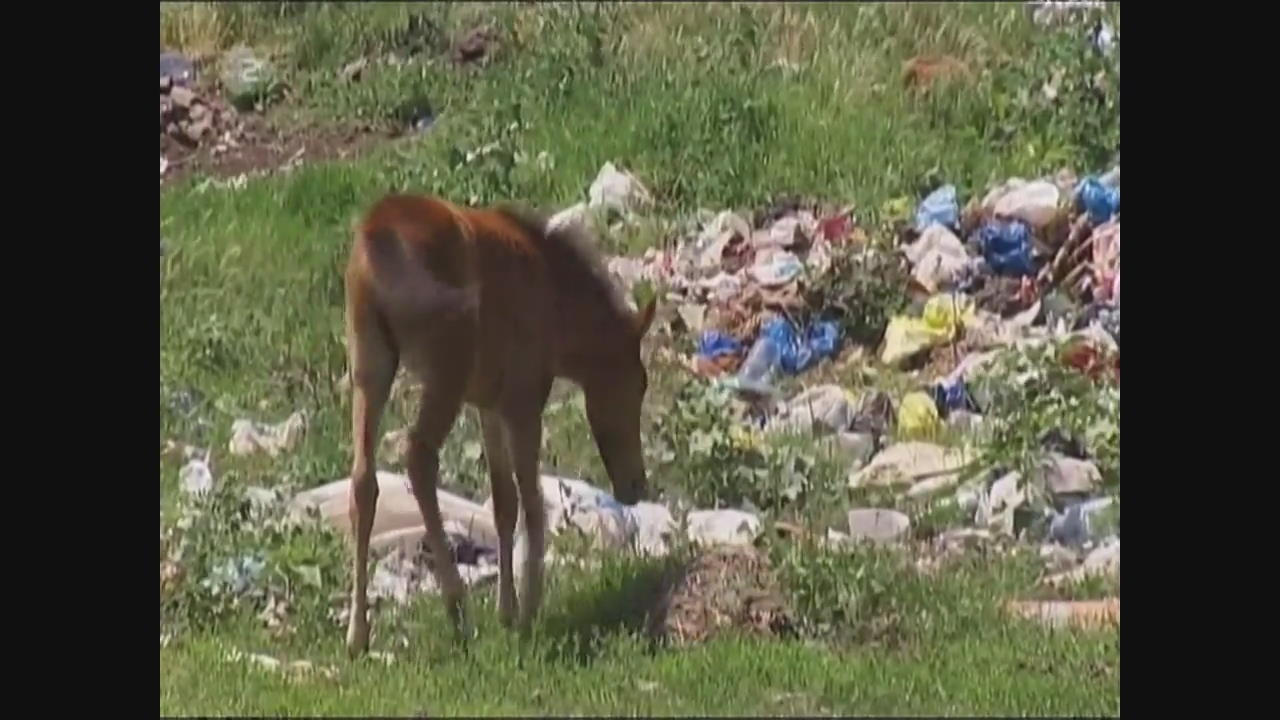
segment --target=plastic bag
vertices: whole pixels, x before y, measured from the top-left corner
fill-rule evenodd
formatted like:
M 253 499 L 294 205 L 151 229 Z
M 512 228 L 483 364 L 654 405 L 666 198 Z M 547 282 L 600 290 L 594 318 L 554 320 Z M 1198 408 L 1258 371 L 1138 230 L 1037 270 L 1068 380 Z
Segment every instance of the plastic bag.
M 960 324 L 971 325 L 978 321 L 972 299 L 960 294 L 942 294 L 931 297 L 925 306 L 921 318 L 898 316 L 891 319 L 885 334 L 885 345 L 881 355 L 881 361 L 887 364 L 895 364 L 924 350 L 944 343 L 953 338 Z
M 767 323 L 761 330 L 761 337 L 770 339 L 778 349 L 778 362 L 780 367 L 789 374 L 798 374 L 822 359 L 834 355 L 839 341 L 840 334 L 838 326 L 834 322 L 826 321 L 816 322 L 807 329 L 802 338 L 793 325 L 786 318 L 775 318 Z
M 1094 226 L 1103 224 L 1111 220 L 1120 209 L 1120 187 L 1108 187 L 1096 178 L 1089 177 L 1081 183 L 1076 194 L 1077 206 L 1087 212 L 1090 221 Z
M 697 352 L 701 357 L 714 358 L 728 354 L 736 354 L 742 351 L 742 344 L 734 338 L 721 332 L 715 330 L 704 332 L 699 339 Z
M 944 185 L 934 191 L 921 202 L 916 211 L 916 231 L 922 232 L 934 223 L 950 228 L 955 227 L 958 222 L 959 210 L 956 197 L 956 188 L 952 185 Z
M 899 406 L 897 422 L 898 431 L 902 437 L 910 439 L 928 439 L 936 436 L 941 427 L 940 419 L 934 400 L 929 394 L 917 391 L 907 394 L 902 400 Z
M 979 239 L 984 257 L 989 267 L 998 274 L 1016 276 L 1033 275 L 1035 271 L 1031 256 L 1032 249 L 1030 229 L 1027 224 L 1019 220 L 993 220 L 985 224 L 980 230 Z

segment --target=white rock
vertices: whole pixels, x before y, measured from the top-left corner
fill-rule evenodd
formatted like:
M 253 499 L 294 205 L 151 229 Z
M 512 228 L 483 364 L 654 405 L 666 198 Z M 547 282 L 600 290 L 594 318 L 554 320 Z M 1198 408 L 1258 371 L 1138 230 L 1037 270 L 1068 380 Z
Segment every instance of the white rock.
M 1040 467 L 1040 477 L 1049 491 L 1055 495 L 1074 494 L 1087 494 L 1102 482 L 1100 471 L 1093 463 L 1053 452 Z
M 960 450 L 950 449 L 931 443 L 912 441 L 895 444 L 885 449 L 875 456 L 866 467 L 850 473 L 849 487 L 909 485 L 920 480 L 936 477 L 957 477 L 966 463 L 966 454 Z
M 849 534 L 855 540 L 868 540 L 874 543 L 884 543 L 902 539 L 910 528 L 910 519 L 903 513 L 889 509 L 861 508 L 848 511 Z
M 735 545 L 752 545 L 762 532 L 762 525 L 758 516 L 747 512 L 731 509 L 692 511 L 686 516 L 688 538 L 696 543 L 708 545 L 720 544 Z

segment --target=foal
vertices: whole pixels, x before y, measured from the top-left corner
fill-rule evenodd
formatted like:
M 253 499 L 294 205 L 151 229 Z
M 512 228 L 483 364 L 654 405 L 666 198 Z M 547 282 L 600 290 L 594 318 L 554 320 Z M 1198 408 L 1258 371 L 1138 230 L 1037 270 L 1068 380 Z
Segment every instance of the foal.
M 450 555 L 437 498 L 438 454 L 464 402 L 479 409 L 499 543 L 499 615 L 504 626 L 528 632 L 541 602 L 545 522 L 539 479 L 542 415 L 553 379 L 561 376 L 578 384 L 584 392 L 589 424 L 618 501 L 630 505 L 640 500 L 647 488 L 639 434 L 641 404 L 648 384 L 638 348 L 654 317 L 655 302 L 634 314 L 605 270 L 591 239 L 579 226 L 550 230 L 544 217 L 509 208 L 467 209 L 430 196 L 391 195 L 376 203 L 359 224 L 346 271 L 346 328 L 352 383 L 353 458 L 350 513 L 354 542 L 352 605 L 346 643 L 355 656 L 368 648 L 367 594 L 368 546 L 378 492 L 375 456 L 378 427 L 399 363 L 423 382 L 419 414 L 411 430 L 407 466 L 414 495 L 422 513 L 435 576 L 456 635 L 469 633 L 464 586 Z M 527 540 L 518 602 L 513 575 L 513 534 L 521 506 Z

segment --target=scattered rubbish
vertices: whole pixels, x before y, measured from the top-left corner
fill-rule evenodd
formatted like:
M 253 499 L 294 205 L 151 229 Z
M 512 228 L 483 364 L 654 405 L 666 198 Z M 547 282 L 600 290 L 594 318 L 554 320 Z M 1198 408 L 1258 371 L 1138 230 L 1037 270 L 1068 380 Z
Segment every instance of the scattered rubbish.
M 274 425 L 259 424 L 247 419 L 239 419 L 234 422 L 231 429 L 230 451 L 234 455 L 241 456 L 263 451 L 273 457 L 284 451 L 291 450 L 301 438 L 306 429 L 306 415 L 301 411 L 297 411 L 289 416 L 285 421 Z
M 923 233 L 931 224 L 936 223 L 947 228 L 954 228 L 958 225 L 959 217 L 959 209 L 956 198 L 956 188 L 949 184 L 932 191 L 920 204 L 915 214 L 917 232 Z
M 190 85 L 195 79 L 195 70 L 192 61 L 180 53 L 174 52 L 161 52 L 159 56 L 159 73 L 163 87 L 167 77 L 173 84 L 184 87 Z
M 802 273 L 804 268 L 797 257 L 789 252 L 776 252 L 767 259 L 754 265 L 750 268 L 750 276 L 764 287 L 774 287 L 788 283 L 795 279 Z
M 1109 496 L 1070 504 L 1063 513 L 1054 515 L 1049 526 L 1048 538 L 1052 541 L 1068 547 L 1079 548 L 1108 535 L 1118 532 L 1118 511 L 1112 509 L 1115 501 Z
M 911 358 L 923 351 L 958 338 L 959 329 L 975 323 L 977 318 L 972 300 L 960 294 L 942 294 L 931 297 L 925 304 L 921 317 L 897 316 L 891 318 L 885 333 L 884 347 L 881 353 L 881 361 L 888 365 L 895 365 Z
M 267 87 L 272 69 L 267 61 L 258 57 L 250 48 L 240 46 L 227 51 L 220 64 L 219 80 L 234 104 L 240 107 L 250 106 Z
M 1060 192 L 1055 183 L 1037 180 L 1020 185 L 1005 192 L 994 202 L 993 213 L 998 220 L 1020 220 L 1032 228 L 1038 229 L 1047 226 L 1057 217 L 1060 198 Z
M 208 464 L 210 454 L 206 453 L 203 458 L 194 458 L 188 461 L 179 471 L 179 483 L 184 492 L 190 495 L 202 495 L 210 491 L 214 484 L 214 479 Z
M 934 400 L 930 394 L 918 391 L 906 394 L 901 401 L 898 410 L 897 426 L 900 437 L 908 439 L 926 440 L 935 438 L 941 428 L 941 420 Z
M 873 509 L 861 508 L 850 510 L 847 514 L 849 529 L 849 537 L 854 540 L 866 540 L 875 543 L 885 543 L 902 539 L 910 529 L 911 523 L 907 515 L 898 511 L 887 509 Z
M 711 330 L 703 333 L 698 342 L 698 355 L 709 359 L 713 359 L 723 355 L 736 355 L 741 353 L 742 349 L 741 343 L 733 337 L 719 331 Z
M 995 272 L 1002 275 L 1032 275 L 1036 273 L 1032 258 L 1032 246 L 1030 229 L 1027 224 L 1019 220 L 992 220 L 983 225 L 979 234 L 979 242 L 987 265 Z
M 649 205 L 653 202 L 651 194 L 632 174 L 620 170 L 611 162 L 606 162 L 589 188 L 589 198 L 588 207 L 593 208 L 601 208 L 625 214 Z
M 1108 626 L 1119 626 L 1120 618 L 1120 598 L 1109 598 L 1102 600 L 1072 601 L 1010 601 L 1007 606 L 1008 611 L 1017 616 L 1057 628 L 1096 629 Z
M 976 413 L 979 409 L 970 394 L 964 381 L 960 379 L 954 380 L 944 379 L 931 386 L 931 395 L 938 415 L 941 419 L 949 420 L 953 413 L 964 412 Z
M 1113 221 L 1109 221 L 1097 227 L 1092 234 L 1092 242 L 1093 300 L 1098 301 L 1113 301 L 1119 303 L 1120 243 L 1120 223 Z
M 1080 566 L 1049 575 L 1042 579 L 1042 583 L 1049 586 L 1056 587 L 1083 582 L 1088 579 L 1099 577 L 1114 579 L 1120 578 L 1120 539 L 1116 539 L 1091 551 Z
M 1098 468 L 1091 462 L 1070 457 L 1057 453 L 1051 453 L 1039 466 L 1037 479 L 1054 497 L 1073 496 L 1086 496 L 1096 487 L 1101 485 L 1102 479 Z
M 852 467 L 861 468 L 873 455 L 876 448 L 876 437 L 869 433 L 859 432 L 839 432 L 834 436 L 833 443 L 850 462 Z
M 879 437 L 887 435 L 893 431 L 896 426 L 896 414 L 892 398 L 886 392 L 879 390 L 869 390 L 859 398 L 857 411 L 850 429 L 859 433 L 867 433 L 874 437 Z
M 934 293 L 953 283 L 959 278 L 971 261 L 961 241 L 946 227 L 935 223 L 926 228 L 914 243 L 905 247 L 903 251 L 913 266 L 913 277 L 927 292 Z
M 786 372 L 793 375 L 800 373 L 823 359 L 833 356 L 838 346 L 840 335 L 839 327 L 836 323 L 828 321 L 817 321 L 810 325 L 804 333 L 802 338 L 790 321 L 785 318 L 777 317 L 768 322 L 761 328 L 760 337 L 771 339 L 778 351 L 778 365 Z
M 977 525 L 1006 536 L 1013 536 L 1016 530 L 1014 513 L 1026 502 L 1026 493 L 1021 486 L 1021 475 L 1013 471 L 995 480 L 985 492 L 980 492 L 975 521 Z
M 696 543 L 708 545 L 724 544 L 729 545 L 752 545 L 762 532 L 762 523 L 757 515 L 744 511 L 728 509 L 691 511 L 686 517 L 688 538 Z
M 771 419 L 766 429 L 791 432 L 842 432 L 852 426 L 855 414 L 855 400 L 843 387 L 828 384 L 809 388 L 787 402 L 777 414 Z
M 247 555 L 226 561 L 220 565 L 215 566 L 202 581 L 202 585 L 217 592 L 223 591 L 233 594 L 242 594 L 253 585 L 266 567 L 265 561 L 259 558 Z
M 967 454 L 963 450 L 951 449 L 931 443 L 916 441 L 909 441 L 890 446 L 876 455 L 867 466 L 850 474 L 849 487 L 910 485 L 917 481 L 936 477 L 953 476 L 957 479 L 967 464 Z
M 1078 207 L 1087 213 L 1090 222 L 1096 226 L 1108 222 L 1119 212 L 1120 204 L 1120 190 L 1118 186 L 1113 187 L 1104 184 L 1101 180 L 1094 178 L 1088 178 L 1081 183 L 1076 192 L 1076 199 Z M 1115 176 L 1118 182 L 1118 170 Z

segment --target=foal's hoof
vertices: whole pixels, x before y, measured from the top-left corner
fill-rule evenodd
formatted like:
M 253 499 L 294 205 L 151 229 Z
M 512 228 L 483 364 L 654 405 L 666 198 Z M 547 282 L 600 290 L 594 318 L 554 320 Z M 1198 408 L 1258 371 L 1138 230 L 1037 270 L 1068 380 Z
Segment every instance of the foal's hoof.
M 369 628 L 367 623 L 354 623 L 349 626 L 346 641 L 347 652 L 350 658 L 355 659 L 367 653 L 369 642 Z

